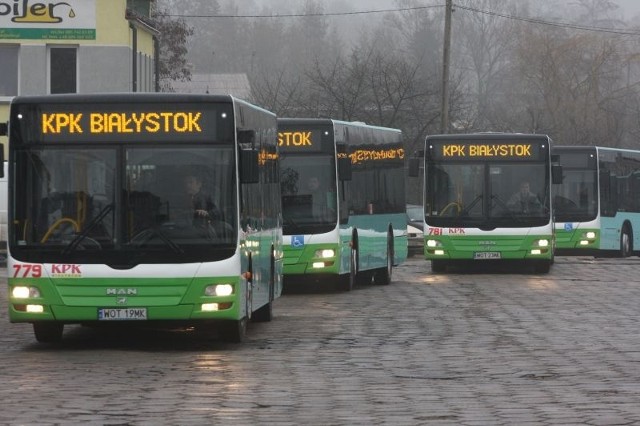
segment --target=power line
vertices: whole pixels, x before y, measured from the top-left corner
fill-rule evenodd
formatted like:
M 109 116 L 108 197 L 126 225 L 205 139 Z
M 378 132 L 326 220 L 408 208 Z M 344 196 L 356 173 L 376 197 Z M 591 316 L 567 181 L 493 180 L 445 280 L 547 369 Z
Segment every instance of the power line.
M 614 28 L 587 26 L 556 21 L 548 21 L 540 19 L 523 17 L 507 14 L 479 9 L 462 5 L 454 4 L 454 7 L 460 9 L 472 12 L 514 20 L 524 22 L 555 27 L 573 29 L 595 32 L 599 32 L 623 35 L 640 35 L 640 31 L 627 30 Z
M 445 8 L 444 4 L 440 5 L 419 6 L 413 7 L 370 10 L 347 12 L 327 12 L 260 15 L 255 14 L 251 15 L 235 15 L 227 14 L 223 15 L 207 14 L 174 14 L 168 13 L 159 14 L 160 16 L 184 18 L 234 19 L 241 19 L 245 18 L 252 19 L 273 19 L 290 18 L 313 17 L 334 17 L 360 15 L 384 13 L 405 12 L 416 11 L 437 8 Z M 454 3 L 453 7 L 462 10 L 524 22 L 541 25 L 595 32 L 600 32 L 621 35 L 631 35 L 640 36 L 640 31 L 628 30 L 623 29 L 580 25 L 566 22 L 556 21 L 550 21 L 534 18 L 530 18 L 475 8 Z
M 328 12 L 285 14 L 259 15 L 223 15 L 201 14 L 159 14 L 160 16 L 189 18 L 211 18 L 215 19 L 220 18 L 256 18 L 268 18 L 272 19 L 285 18 L 308 17 L 330 17 L 356 15 L 411 11 L 421 10 L 435 8 L 444 8 L 444 5 L 432 5 L 428 6 L 424 6 L 401 8 L 371 10 L 347 12 Z

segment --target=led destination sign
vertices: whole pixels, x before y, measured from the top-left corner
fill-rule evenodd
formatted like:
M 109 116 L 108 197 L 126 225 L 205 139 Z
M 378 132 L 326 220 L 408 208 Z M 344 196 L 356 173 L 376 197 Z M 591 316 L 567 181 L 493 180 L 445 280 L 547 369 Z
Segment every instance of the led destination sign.
M 536 160 L 542 158 L 542 151 L 540 145 L 528 142 L 507 142 L 503 143 L 432 143 L 431 148 L 431 154 L 434 159 L 445 160 L 476 160 L 480 159 L 511 160 Z
M 306 127 L 304 128 L 281 128 L 278 132 L 278 146 L 282 152 L 319 152 L 323 150 L 323 140 L 329 141 L 327 135 L 331 134 L 324 129 L 313 128 L 313 129 Z M 332 143 L 327 143 L 324 148 L 332 151 L 333 147 Z
M 58 135 L 75 133 L 80 134 L 86 133 L 97 134 L 147 133 L 151 134 L 158 133 L 202 133 L 202 128 L 200 123 L 202 112 L 146 112 L 138 113 L 132 112 L 130 113 L 43 113 L 41 117 L 42 129 L 42 134 Z
M 313 146 L 312 137 L 312 131 L 295 131 L 293 132 L 278 132 L 278 145 L 282 147 L 282 146 L 289 147 L 291 146 L 296 147 Z
M 30 127 L 37 132 L 31 133 L 26 143 L 41 142 L 99 142 L 138 141 L 161 142 L 214 142 L 226 137 L 216 132 L 225 132 L 227 138 L 233 138 L 233 117 L 231 107 L 224 104 L 173 104 L 152 103 L 148 104 L 114 105 L 97 104 L 87 105 L 83 109 L 64 104 L 44 105 L 34 109 L 16 111 L 12 122 L 17 122 L 23 133 Z

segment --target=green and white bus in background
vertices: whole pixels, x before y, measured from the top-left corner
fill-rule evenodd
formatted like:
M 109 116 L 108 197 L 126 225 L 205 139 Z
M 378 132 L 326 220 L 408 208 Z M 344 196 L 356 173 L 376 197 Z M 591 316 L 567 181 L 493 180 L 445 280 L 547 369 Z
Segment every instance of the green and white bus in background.
M 352 289 L 356 281 L 368 282 L 372 279 L 379 284 L 389 284 L 393 266 L 403 262 L 407 256 L 407 224 L 405 200 L 404 146 L 400 130 L 326 119 L 308 119 L 278 118 L 278 129 L 283 213 L 284 253 L 284 273 L 286 282 L 293 284 L 305 277 L 315 280 L 333 279 L 341 283 L 346 291 Z
M 554 201 L 557 250 L 559 254 L 627 257 L 633 253 L 637 253 L 640 246 L 640 151 L 602 147 L 568 146 L 557 146 L 552 149 L 554 160 L 562 166 L 563 174 L 562 184 L 554 187 Z
M 435 135 L 426 137 L 423 162 L 424 170 L 425 258 L 431 261 L 433 272 L 445 272 L 447 267 L 465 262 L 523 261 L 533 266 L 537 272 L 547 273 L 554 260 L 554 244 L 551 190 L 552 181 L 551 140 L 547 135 L 527 134 L 481 133 L 477 134 Z M 419 166 L 413 159 L 409 174 L 416 177 Z M 558 167 L 553 167 L 553 174 L 558 175 Z
M 11 102 L 9 128 L 9 230 L 8 249 L 9 320 L 14 323 L 32 323 L 37 341 L 50 342 L 61 340 L 64 324 L 176 325 L 214 331 L 227 341 L 240 341 L 245 334 L 248 320 L 270 321 L 273 303 L 282 290 L 282 237 L 276 115 L 230 96 L 159 94 L 94 94 L 17 97 Z M 193 207 L 194 195 L 185 190 L 187 175 L 200 181 L 198 196 L 207 207 Z

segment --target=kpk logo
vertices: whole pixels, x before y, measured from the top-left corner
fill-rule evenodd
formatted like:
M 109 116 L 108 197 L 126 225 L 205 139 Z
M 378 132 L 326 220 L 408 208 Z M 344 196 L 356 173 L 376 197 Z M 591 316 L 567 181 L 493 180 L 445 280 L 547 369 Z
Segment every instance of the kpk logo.
M 66 14 L 70 19 L 76 16 L 71 4 L 64 2 L 51 2 L 47 3 L 39 2 L 31 2 L 31 0 L 13 0 L 13 2 L 4 1 L 0 1 L 0 17 L 5 16 L 12 16 L 11 21 L 17 23 L 32 23 L 36 24 L 49 23 L 59 23 L 63 21 L 63 14 Z
M 51 267 L 51 276 L 54 278 L 76 278 L 81 277 L 82 274 L 81 269 L 81 265 L 71 264 L 53 264 Z

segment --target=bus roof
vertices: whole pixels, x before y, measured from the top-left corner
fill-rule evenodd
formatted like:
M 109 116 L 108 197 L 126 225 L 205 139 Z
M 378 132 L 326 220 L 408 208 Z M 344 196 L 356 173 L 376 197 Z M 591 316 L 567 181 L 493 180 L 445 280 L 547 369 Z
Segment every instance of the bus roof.
M 458 134 L 436 134 L 427 136 L 425 140 L 454 140 L 458 141 L 463 140 L 501 140 L 510 139 L 508 140 L 520 139 L 524 140 L 539 139 L 547 141 L 550 140 L 549 136 L 545 134 L 510 133 L 494 132 L 482 132 L 478 133 Z
M 87 104 L 110 103 L 119 103 L 125 101 L 133 103 L 155 103 L 178 102 L 208 102 L 231 103 L 235 100 L 231 95 L 213 95 L 166 93 L 135 93 L 128 92 L 124 93 L 75 94 L 28 95 L 14 97 L 11 104 L 61 104 L 74 103 Z
M 299 118 L 279 117 L 277 122 L 282 122 L 283 124 L 294 125 L 305 125 L 303 124 L 312 125 L 339 125 L 351 127 L 368 128 L 402 133 L 400 129 L 386 127 L 367 124 L 363 122 L 354 122 L 324 118 Z

